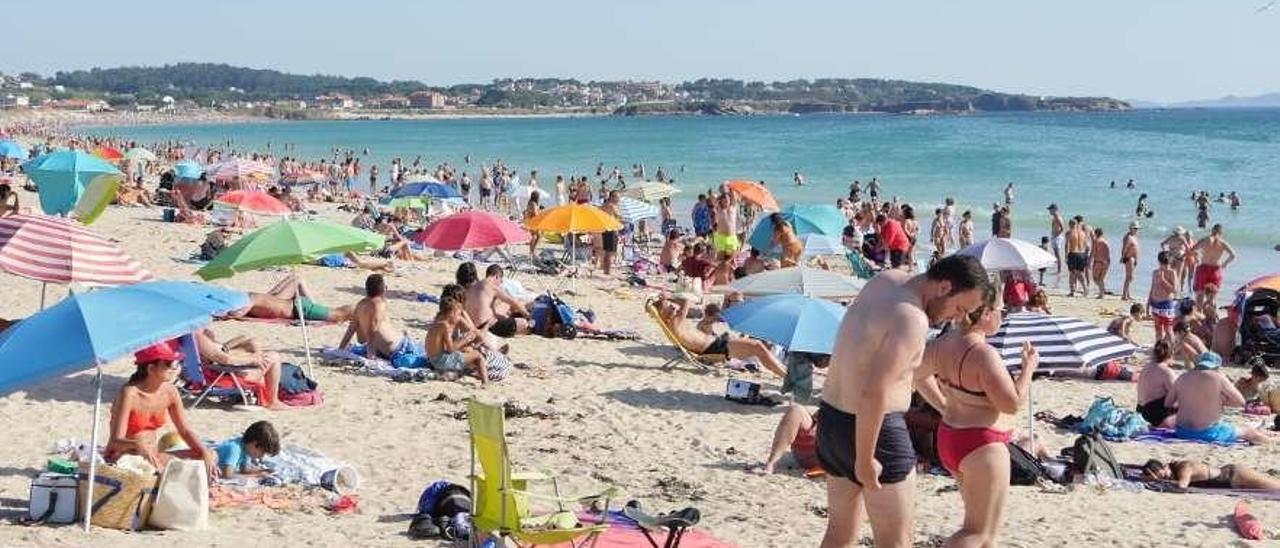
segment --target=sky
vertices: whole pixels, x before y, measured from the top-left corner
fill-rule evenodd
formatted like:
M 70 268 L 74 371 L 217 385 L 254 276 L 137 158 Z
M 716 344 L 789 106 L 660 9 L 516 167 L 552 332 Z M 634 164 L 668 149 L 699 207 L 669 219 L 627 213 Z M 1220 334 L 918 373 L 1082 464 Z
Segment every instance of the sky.
M 871 0 L 652 0 L 648 1 L 568 0 L 453 2 L 426 0 L 364 0 L 356 2 L 273 0 L 221 0 L 210 2 L 65 0 L 57 3 L 57 25 L 20 13 L 41 11 L 41 4 L 25 2 L 5 13 L 17 17 L 5 25 L 6 55 L 0 57 L 0 71 L 51 74 L 60 70 L 183 62 L 216 62 L 293 72 L 415 80 L 441 85 L 523 76 L 592 79 L 655 79 L 670 82 L 706 77 L 770 80 L 827 77 L 873 77 L 966 84 L 1006 92 L 1045 95 L 1097 95 L 1162 102 L 1280 92 L 1280 2 L 1260 11 L 1273 0 Z

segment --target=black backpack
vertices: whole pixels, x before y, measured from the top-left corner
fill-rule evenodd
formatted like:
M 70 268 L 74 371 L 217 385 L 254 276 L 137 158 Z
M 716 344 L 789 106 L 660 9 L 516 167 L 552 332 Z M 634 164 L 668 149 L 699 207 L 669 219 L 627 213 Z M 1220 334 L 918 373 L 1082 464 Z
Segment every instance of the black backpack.
M 1123 469 L 1106 441 L 1096 433 L 1080 435 L 1075 441 L 1070 451 L 1072 464 L 1071 469 L 1074 474 L 1092 474 L 1119 479 L 1124 479 Z
M 1050 479 L 1050 476 L 1036 457 L 1015 443 L 1008 443 L 1007 445 L 1010 456 L 1010 485 L 1028 486 L 1035 485 L 1039 478 Z

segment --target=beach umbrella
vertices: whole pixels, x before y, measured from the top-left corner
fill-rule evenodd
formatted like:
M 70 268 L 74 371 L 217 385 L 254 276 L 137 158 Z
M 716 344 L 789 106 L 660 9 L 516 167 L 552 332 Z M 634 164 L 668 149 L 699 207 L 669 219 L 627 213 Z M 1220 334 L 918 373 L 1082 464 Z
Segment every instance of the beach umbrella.
M 743 199 L 761 208 L 766 211 L 777 211 L 780 209 L 776 200 L 772 194 L 764 185 L 754 181 L 735 180 L 725 182 L 725 187 L 729 190 L 736 193 Z
M 1123 359 L 1138 351 L 1136 346 L 1090 322 L 1072 317 L 1052 316 L 1036 313 L 1014 313 L 1006 316 L 998 332 L 988 338 L 988 342 L 997 349 L 1006 367 L 1012 369 L 1020 367 L 1021 349 L 1024 342 L 1028 342 L 1039 351 L 1039 369 L 1074 369 L 1097 366 L 1112 360 Z
M 623 195 L 647 202 L 655 202 L 663 198 L 668 198 L 681 191 L 680 189 L 672 185 L 664 183 L 649 181 L 645 181 L 629 186 L 623 191 Z
M 833 205 L 823 204 L 805 204 L 801 205 L 790 205 L 782 209 L 779 213 L 792 227 L 797 236 L 816 234 L 840 237 L 848 221 L 840 210 Z M 773 224 L 768 216 L 762 216 L 748 238 L 749 245 L 763 251 L 769 251 L 773 233 Z
M 349 226 L 323 222 L 291 220 L 285 219 L 269 225 L 245 236 L 222 251 L 195 273 L 205 280 L 229 277 L 236 273 L 276 266 L 292 266 L 311 263 L 328 254 L 368 250 L 382 247 L 385 239 L 382 235 Z M 300 321 L 309 370 L 311 363 L 311 355 L 306 321 Z M 296 300 L 299 319 L 304 317 L 300 300 Z
M 1260 276 L 1251 280 L 1237 290 L 1237 294 L 1249 293 L 1261 289 L 1269 289 L 1280 292 L 1280 273 L 1274 273 Z
M 517 205 L 522 205 L 527 203 L 535 191 L 539 195 L 539 203 L 545 202 L 547 195 L 547 191 L 535 186 L 529 185 L 514 185 L 510 188 L 509 195 L 516 200 Z
M 93 222 L 109 202 L 105 197 L 114 197 L 117 187 L 123 178 L 122 173 L 114 166 L 100 158 L 77 150 L 62 150 L 43 155 L 23 165 L 24 170 L 37 185 L 42 211 L 52 215 L 66 215 L 76 208 L 83 197 L 88 194 L 91 198 L 84 210 L 89 214 L 79 219 L 86 224 Z
M 185 160 L 177 162 L 174 166 L 174 170 L 175 178 L 180 181 L 185 180 L 193 181 L 199 179 L 205 172 L 203 167 L 198 163 L 192 160 Z
M 276 198 L 261 190 L 240 190 L 226 193 L 217 198 L 217 203 L 234 210 L 265 215 L 288 215 L 292 212 L 288 206 Z
M 13 215 L 0 218 L 0 269 L 13 274 L 42 282 L 41 307 L 44 308 L 44 288 L 49 283 L 65 284 L 74 283 L 90 286 L 111 286 L 132 284 L 153 278 L 151 273 L 112 243 L 71 219 L 34 215 Z
M 439 219 L 415 235 L 413 240 L 429 248 L 449 251 L 485 249 L 527 242 L 532 238 L 528 231 L 517 224 L 497 214 L 479 211 L 467 211 L 453 214 Z
M 991 239 L 968 246 L 957 253 L 977 258 L 988 271 L 1030 271 L 1052 266 L 1057 263 L 1057 259 L 1049 252 L 1032 243 L 1022 240 L 1010 238 L 991 238 Z
M 850 250 L 843 245 L 842 237 L 822 234 L 811 233 L 800 236 L 803 246 L 803 255 L 809 257 L 831 255 L 846 255 Z
M 125 160 L 135 163 L 148 162 L 154 162 L 158 160 L 157 156 L 147 149 L 140 147 L 134 147 L 126 152 L 123 156 Z
M 11 140 L 0 140 L 0 157 L 3 157 L 24 160 L 28 158 L 29 153 L 27 149 L 15 141 Z
M 619 211 L 623 221 L 631 223 L 646 219 L 656 219 L 660 213 L 658 207 L 635 198 L 628 197 L 624 196 L 619 198 Z
M 597 233 L 622 229 L 621 223 L 614 217 L 598 207 L 588 204 L 568 204 L 547 209 L 526 221 L 525 225 L 530 231 L 560 233 Z
M 437 182 L 415 182 L 404 185 L 394 191 L 389 195 L 393 198 L 406 198 L 410 197 L 423 198 L 436 198 L 440 199 L 449 198 L 462 198 L 461 194 L 453 187 Z
M 93 422 L 90 447 L 96 447 L 99 436 L 102 383 L 102 365 L 146 347 L 193 331 L 210 323 L 212 316 L 248 306 L 249 300 L 244 293 L 198 283 L 158 281 L 75 294 L 53 306 L 21 321 L 0 334 L 0 393 L 7 393 L 46 379 L 90 368 L 96 368 Z M 89 529 L 92 513 L 92 497 L 85 497 L 83 513 L 85 531 Z M 89 485 L 94 485 L 97 460 L 90 458 Z
M 733 330 L 786 347 L 790 351 L 799 351 L 823 354 L 831 354 L 838 328 L 843 318 L 845 308 L 830 301 L 792 294 L 783 294 L 751 299 L 726 309 L 723 314 L 724 319 Z
M 114 162 L 121 160 L 124 156 L 118 149 L 108 146 L 101 146 L 93 151 L 93 155 L 105 160 Z
M 282 176 L 280 182 L 287 185 L 322 184 L 330 182 L 330 178 L 327 174 L 316 171 L 305 170 L 303 171 L 286 174 Z
M 240 158 L 233 158 L 207 167 L 206 174 L 212 179 L 220 181 L 227 181 L 235 179 L 257 181 L 264 181 L 272 179 L 274 175 L 274 167 L 264 162 Z
M 864 285 L 863 281 L 853 277 L 826 270 L 798 266 L 762 272 L 736 280 L 730 286 L 748 297 L 754 297 L 784 294 L 796 294 L 825 299 L 842 299 L 855 297 Z

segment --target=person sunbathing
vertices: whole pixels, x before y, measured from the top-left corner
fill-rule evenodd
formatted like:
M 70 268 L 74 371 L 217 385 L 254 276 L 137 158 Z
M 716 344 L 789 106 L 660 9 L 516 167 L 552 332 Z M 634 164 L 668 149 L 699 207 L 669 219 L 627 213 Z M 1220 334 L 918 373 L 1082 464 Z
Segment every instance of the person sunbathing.
M 1176 421 L 1175 409 L 1166 406 L 1166 398 L 1173 388 L 1177 375 L 1170 367 L 1172 354 L 1169 342 L 1159 339 L 1151 349 L 1151 363 L 1144 368 L 1139 376 L 1136 388 L 1138 405 L 1136 411 L 1153 427 L 1172 427 Z
M 454 336 L 462 321 L 463 305 L 455 299 L 445 299 L 440 302 L 439 309 L 426 335 L 425 347 L 431 367 L 437 371 L 446 374 L 452 373 L 461 374 L 472 373 L 478 377 L 482 386 L 488 383 L 488 375 L 483 357 L 473 346 L 481 342 L 473 333 L 468 333 L 459 338 Z
M 414 349 L 413 338 L 395 328 L 387 315 L 387 302 L 385 296 L 385 281 L 381 274 L 372 274 L 366 278 L 365 289 L 366 296 L 357 303 L 348 327 L 339 345 L 343 349 L 347 349 L 353 334 L 359 342 L 366 345 L 368 358 L 392 359 L 399 353 L 412 352 Z
M 657 303 L 660 318 L 674 333 L 680 345 L 697 355 L 726 355 L 730 358 L 737 359 L 755 358 L 766 368 L 781 378 L 785 378 L 785 369 L 779 359 L 760 341 L 748 338 L 734 338 L 727 332 L 715 337 L 686 321 L 690 303 L 688 299 L 673 300 L 662 297 Z
M 227 478 L 238 476 L 265 476 L 271 473 L 270 469 L 257 467 L 253 462 L 268 456 L 274 456 L 280 452 L 280 437 L 273 425 L 267 421 L 258 421 L 251 424 L 240 437 L 230 439 L 216 445 L 215 449 L 219 470 L 222 477 Z
M 1221 356 L 1212 352 L 1204 352 L 1197 358 L 1194 370 L 1182 374 L 1175 382 L 1165 401 L 1166 408 L 1177 408 L 1175 435 L 1179 438 L 1215 443 L 1232 443 L 1242 440 L 1253 444 L 1270 443 L 1270 437 L 1262 431 L 1251 427 L 1238 427 L 1222 419 L 1224 407 L 1243 407 L 1246 402 L 1241 394 L 1230 381 L 1218 369 L 1222 364 Z
M 1170 481 L 1182 488 L 1194 487 L 1208 489 L 1236 489 L 1245 490 L 1280 491 L 1280 479 L 1267 475 L 1240 464 L 1227 464 L 1215 470 L 1208 463 L 1185 460 L 1172 461 L 1167 464 L 1156 459 L 1151 459 L 1143 467 L 1143 476 L 1150 479 Z
M 228 317 L 244 317 L 266 319 L 283 319 L 294 320 L 299 319 L 299 307 L 304 318 L 309 321 L 343 322 L 350 319 L 354 311 L 354 306 L 350 305 L 331 307 L 320 304 L 310 297 L 311 293 L 303 281 L 294 274 L 289 274 L 266 293 L 249 292 L 250 306 L 230 313 Z
M 466 290 L 465 309 L 470 318 L 478 328 L 487 330 L 498 337 L 507 338 L 530 333 L 532 324 L 529 313 L 524 304 L 510 295 L 503 287 L 502 283 L 504 274 L 502 267 L 496 264 L 492 264 L 487 267 L 484 279 L 476 281 L 464 286 Z
M 810 412 L 802 406 L 794 404 L 789 406 L 775 430 L 769 453 L 765 461 L 756 471 L 764 475 L 772 474 L 784 454 L 789 450 L 798 467 L 807 472 L 820 468 L 816 455 L 816 428 L 818 411 Z
M 193 332 L 201 364 L 210 365 L 253 367 L 254 369 L 241 370 L 236 373 L 250 381 L 260 385 L 257 393 L 261 407 L 272 409 L 283 409 L 288 408 L 280 403 L 278 396 L 281 373 L 281 360 L 278 354 L 262 351 L 253 340 L 247 337 L 235 337 L 225 342 L 218 341 L 211 329 L 205 328 Z
M 171 341 L 146 347 L 135 354 L 136 370 L 121 389 L 112 405 L 108 441 L 102 454 L 107 462 L 114 462 L 125 454 L 140 455 L 158 469 L 162 469 L 171 457 L 200 460 L 205 462 L 209 481 L 213 482 L 218 476 L 216 455 L 202 444 L 202 439 L 191 427 L 186 417 L 183 403 L 174 382 L 183 354 L 175 350 Z M 189 449 L 165 453 L 159 449 L 159 430 L 168 425 L 170 420 Z

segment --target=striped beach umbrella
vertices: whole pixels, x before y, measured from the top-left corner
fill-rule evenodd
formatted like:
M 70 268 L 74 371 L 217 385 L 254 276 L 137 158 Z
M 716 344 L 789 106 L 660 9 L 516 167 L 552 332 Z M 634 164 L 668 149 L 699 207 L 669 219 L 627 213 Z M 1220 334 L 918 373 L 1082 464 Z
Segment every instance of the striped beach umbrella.
M 853 277 L 830 271 L 800 266 L 767 271 L 736 280 L 730 286 L 745 296 L 750 297 L 785 294 L 796 294 L 825 299 L 842 299 L 855 297 L 864 285 L 863 281 Z
M 131 284 L 153 278 L 151 273 L 112 243 L 70 219 L 37 215 L 13 215 L 0 218 L 0 270 L 41 282 L 62 284 L 77 283 L 89 286 L 114 286 Z
M 1077 318 L 1061 316 L 1052 316 L 1036 313 L 1017 313 L 1006 316 L 999 331 L 988 339 L 989 343 L 997 349 L 1006 367 L 1013 369 L 1020 367 L 1022 344 L 1029 341 L 1039 352 L 1039 369 L 1074 369 L 1097 366 L 1112 360 L 1123 359 L 1137 352 L 1137 347 L 1094 324 Z
M 238 178 L 243 181 L 265 181 L 274 178 L 274 167 L 264 162 L 239 158 L 232 159 L 206 167 L 206 174 L 212 179 L 221 181 L 230 180 Z
M 658 207 L 634 198 L 624 196 L 619 198 L 619 211 L 623 220 L 626 222 L 634 223 L 640 220 L 649 219 L 656 219 L 659 215 Z
M 644 181 L 634 185 L 629 185 L 623 194 L 646 202 L 656 202 L 662 198 L 666 198 L 680 192 L 680 189 L 670 184 L 648 181 Z

